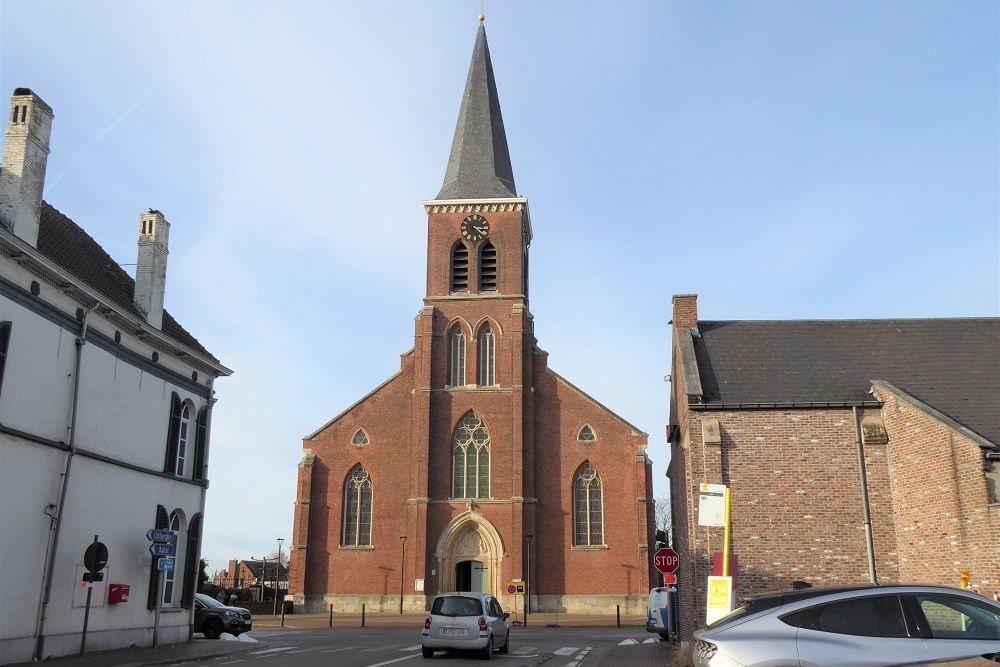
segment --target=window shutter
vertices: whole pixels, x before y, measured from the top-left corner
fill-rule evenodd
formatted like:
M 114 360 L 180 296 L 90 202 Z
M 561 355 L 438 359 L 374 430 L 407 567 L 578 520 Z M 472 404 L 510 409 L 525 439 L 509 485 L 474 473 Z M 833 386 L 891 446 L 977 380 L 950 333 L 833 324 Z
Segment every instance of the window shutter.
M 201 514 L 193 516 L 188 530 L 187 545 L 181 601 L 181 607 L 190 609 L 193 603 L 194 595 L 197 590 L 199 572 L 200 574 L 199 561 L 200 532 Z
M 10 334 L 12 323 L 9 321 L 0 322 L 0 389 L 2 389 L 5 363 L 9 344 Z
M 160 556 L 152 556 L 150 573 L 149 588 L 147 602 L 147 609 L 154 610 L 157 605 L 160 574 L 157 567 Z M 166 510 L 162 505 L 157 505 L 156 516 L 154 528 L 159 529 L 165 529 L 169 528 L 169 517 Z
M 207 431 L 207 425 L 208 411 L 207 407 L 203 407 L 198 414 L 196 430 L 194 462 L 193 480 L 203 480 L 207 477 L 205 467 L 206 461 Z
M 181 412 L 184 405 L 175 391 L 172 397 L 170 417 L 166 450 L 166 454 L 164 471 L 168 473 L 175 474 Z

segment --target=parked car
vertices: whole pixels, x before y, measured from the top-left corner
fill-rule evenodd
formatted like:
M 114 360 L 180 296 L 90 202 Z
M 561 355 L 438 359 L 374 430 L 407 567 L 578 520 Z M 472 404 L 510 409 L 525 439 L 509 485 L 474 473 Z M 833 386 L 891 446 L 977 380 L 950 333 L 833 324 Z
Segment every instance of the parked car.
M 252 619 L 249 610 L 240 607 L 228 606 L 209 596 L 199 593 L 195 597 L 195 609 L 194 632 L 199 632 L 209 639 L 216 639 L 224 632 L 237 636 L 252 629 Z
M 509 651 L 509 627 L 506 622 L 511 614 L 503 612 L 499 602 L 494 596 L 483 593 L 454 592 L 437 595 L 433 600 L 430 612 L 425 621 L 421 639 L 423 658 L 431 658 L 436 650 L 478 650 L 481 657 L 487 660 L 491 658 L 495 648 L 499 646 L 499 652 L 505 654 Z
M 784 664 L 806 667 L 880 667 L 981 657 L 1000 660 L 1000 604 L 970 591 L 934 586 L 896 586 L 811 588 L 748 598 L 741 607 L 705 628 L 695 632 L 694 664 L 698 667 L 749 667 Z

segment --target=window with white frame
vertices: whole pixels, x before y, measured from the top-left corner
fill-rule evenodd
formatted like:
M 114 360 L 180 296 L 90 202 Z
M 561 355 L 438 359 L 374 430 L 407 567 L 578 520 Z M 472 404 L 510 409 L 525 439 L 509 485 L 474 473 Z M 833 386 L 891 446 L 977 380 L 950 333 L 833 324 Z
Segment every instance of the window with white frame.
M 162 606 L 167 607 L 174 606 L 175 602 L 175 588 L 176 568 L 168 570 L 164 570 L 163 581 Z M 173 556 L 176 564 L 179 560 L 179 555 L 177 551 L 181 526 L 181 522 L 180 517 L 177 512 L 173 512 L 170 517 L 169 529 L 175 531 L 174 546 L 175 555 Z

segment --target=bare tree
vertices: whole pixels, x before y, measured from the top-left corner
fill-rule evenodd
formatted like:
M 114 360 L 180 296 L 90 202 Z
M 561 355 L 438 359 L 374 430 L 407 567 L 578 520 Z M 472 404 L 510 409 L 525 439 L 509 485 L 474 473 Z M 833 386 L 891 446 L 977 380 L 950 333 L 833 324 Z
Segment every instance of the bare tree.
M 662 496 L 654 499 L 654 517 L 655 527 L 657 531 L 662 531 L 666 537 L 666 544 L 672 547 L 672 519 L 671 504 L 669 496 Z

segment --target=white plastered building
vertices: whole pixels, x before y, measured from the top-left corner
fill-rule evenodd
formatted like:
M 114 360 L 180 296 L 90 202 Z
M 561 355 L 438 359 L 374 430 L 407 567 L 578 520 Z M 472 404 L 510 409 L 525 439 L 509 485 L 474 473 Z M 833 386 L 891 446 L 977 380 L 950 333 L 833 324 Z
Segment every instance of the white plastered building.
M 53 116 L 51 108 L 29 89 L 18 88 L 11 99 L 0 178 L 0 587 L 4 600 L 0 613 L 0 665 L 80 652 L 87 613 L 86 651 L 190 640 L 193 596 L 197 584 L 215 379 L 232 374 L 163 309 L 170 224 L 154 209 L 139 215 L 138 262 L 135 281 L 78 225 L 41 199 Z M 176 568 L 162 575 L 146 534 L 150 529 L 176 530 Z M 108 550 L 102 581 L 92 584 L 88 614 L 85 553 L 96 537 Z M 123 585 L 129 588 L 127 601 L 121 601 Z

